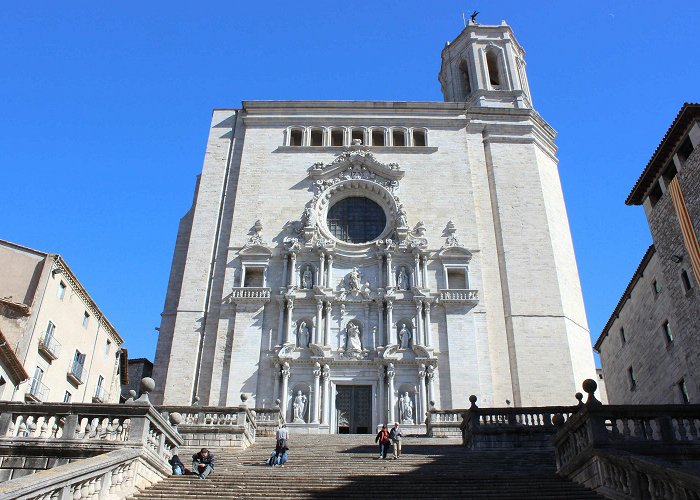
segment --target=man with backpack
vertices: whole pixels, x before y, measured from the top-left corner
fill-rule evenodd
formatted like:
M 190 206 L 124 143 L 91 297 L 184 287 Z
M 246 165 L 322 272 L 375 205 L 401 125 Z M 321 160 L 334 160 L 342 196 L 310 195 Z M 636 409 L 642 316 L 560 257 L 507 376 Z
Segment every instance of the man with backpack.
M 288 439 L 289 435 L 285 423 L 276 431 L 276 439 L 275 456 L 274 465 L 282 466 L 287 462 L 288 456 Z
M 401 453 L 401 443 L 402 433 L 399 427 L 398 422 L 395 422 L 393 427 L 389 433 L 389 437 L 393 444 L 393 456 L 394 460 L 398 459 Z

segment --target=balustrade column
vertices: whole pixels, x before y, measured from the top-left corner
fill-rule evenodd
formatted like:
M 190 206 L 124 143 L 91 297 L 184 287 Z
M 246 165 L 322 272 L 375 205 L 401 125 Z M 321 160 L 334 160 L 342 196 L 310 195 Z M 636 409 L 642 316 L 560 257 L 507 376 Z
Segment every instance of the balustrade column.
M 418 388 L 419 390 L 419 404 L 420 408 L 418 412 L 417 410 L 417 415 L 423 419 L 423 421 L 419 421 L 416 423 L 423 423 L 427 412 L 428 411 L 426 399 L 426 379 L 425 381 L 426 374 L 425 365 L 421 364 L 418 372 L 419 380 Z
M 322 314 L 323 302 L 321 299 L 317 299 L 316 308 L 317 308 L 316 315 L 316 325 L 314 329 L 313 336 L 313 343 L 318 345 L 321 341 L 321 334 L 323 326 L 322 325 L 323 321 L 322 320 Z
M 424 305 L 425 317 L 425 344 L 427 347 L 431 346 L 431 328 L 430 321 L 431 323 L 430 312 L 431 306 L 430 302 L 426 301 Z
M 396 335 L 396 330 L 393 324 L 393 303 L 391 300 L 387 300 L 387 319 L 388 341 L 389 345 L 397 344 Z
M 431 401 L 435 402 L 434 394 L 434 390 L 433 381 L 435 368 L 432 366 L 428 366 L 426 370 L 427 385 L 428 393 L 428 398 L 429 402 Z
M 386 393 L 385 386 L 385 367 L 381 365 L 377 367 L 378 381 L 378 386 L 377 393 L 378 391 L 377 406 L 377 414 L 379 418 L 379 424 L 385 423 L 390 424 L 390 422 L 382 422 L 385 415 L 384 410 L 384 401 Z
M 416 302 L 416 330 L 414 338 L 414 342 L 418 345 L 424 345 L 423 332 L 422 304 L 422 301 L 418 300 Z
M 377 341 L 378 345 L 388 345 L 384 336 L 384 305 L 383 301 L 379 300 L 377 301 L 378 313 L 378 337 Z
M 323 396 L 322 421 L 323 424 L 328 425 L 330 424 L 330 367 L 326 364 L 323 368 L 322 372 L 323 382 Z
M 421 283 L 420 256 L 417 252 L 414 255 L 414 263 L 413 282 L 413 286 L 417 288 L 421 288 L 422 287 Z
M 280 407 L 281 415 L 286 423 L 287 417 L 288 391 L 288 382 L 290 374 L 290 368 L 289 363 L 285 362 L 282 366 L 281 372 L 282 380 L 282 385 L 280 397 Z
M 324 286 L 325 278 L 325 253 L 320 253 L 319 256 L 319 274 L 318 281 L 317 285 L 322 287 Z
M 281 345 L 284 341 L 284 333 L 283 333 L 285 322 L 284 317 L 285 307 L 285 303 L 284 299 L 280 299 L 278 303 L 279 303 L 279 311 L 278 332 L 277 345 Z
M 324 307 L 326 317 L 325 322 L 324 340 L 323 345 L 326 346 L 330 345 L 330 337 L 331 317 L 332 307 L 331 302 L 327 301 Z
M 290 342 L 290 336 L 292 320 L 292 314 L 294 305 L 293 304 L 293 299 L 289 298 L 286 305 L 287 313 L 286 323 L 285 327 L 284 336 L 284 343 L 286 344 Z
M 314 366 L 313 372 L 314 380 L 314 391 L 312 404 L 311 423 L 318 424 L 319 422 L 320 389 L 320 381 L 321 369 L 320 365 L 317 361 Z
M 429 288 L 428 284 L 427 273 L 427 266 L 428 262 L 427 260 L 427 256 L 422 256 L 422 278 L 423 288 Z
M 392 263 L 391 253 L 387 253 L 386 255 L 387 271 L 387 275 L 388 287 L 393 287 L 395 286 L 394 281 L 394 277 Z
M 395 406 L 394 383 L 395 371 L 394 366 L 391 362 L 387 368 L 388 389 L 387 393 L 387 423 L 391 423 L 396 421 L 395 416 Z
M 385 288 L 385 284 L 383 280 L 383 256 L 379 253 L 377 256 L 377 277 L 378 275 L 377 282 L 377 288 Z
M 332 282 L 332 278 L 333 262 L 334 258 L 332 254 L 328 254 L 327 259 L 328 259 L 326 273 L 326 285 L 325 283 L 326 288 L 333 288 Z
M 298 282 L 298 275 L 296 267 L 296 253 L 293 252 L 290 254 L 291 258 L 291 285 L 293 286 L 297 286 Z

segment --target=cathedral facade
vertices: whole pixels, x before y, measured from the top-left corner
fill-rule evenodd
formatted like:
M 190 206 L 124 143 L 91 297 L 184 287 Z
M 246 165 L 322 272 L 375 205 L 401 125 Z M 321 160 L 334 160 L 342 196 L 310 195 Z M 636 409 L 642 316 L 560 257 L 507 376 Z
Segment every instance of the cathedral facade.
M 470 25 L 442 51 L 441 85 L 446 102 L 244 101 L 241 109 L 214 110 L 205 158 L 191 210 L 181 219 L 153 371 L 158 387 L 155 399 L 166 404 L 238 406 L 241 393 L 249 394 L 248 406 L 280 407 L 291 427 L 308 432 L 370 432 L 385 421 L 419 426 L 429 408 L 462 408 L 474 393 L 482 406 L 569 404 L 582 381 L 596 375 L 572 242 L 558 173 L 554 131 L 533 109 L 525 70 L 524 53 L 508 26 Z

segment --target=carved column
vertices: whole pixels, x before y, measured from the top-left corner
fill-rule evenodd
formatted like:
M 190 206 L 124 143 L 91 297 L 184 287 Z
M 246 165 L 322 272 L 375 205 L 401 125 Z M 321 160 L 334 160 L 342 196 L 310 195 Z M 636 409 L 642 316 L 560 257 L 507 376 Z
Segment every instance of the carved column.
M 423 332 L 422 304 L 422 300 L 416 300 L 416 330 L 414 338 L 414 342 L 418 345 L 424 345 Z
M 422 278 L 423 288 L 429 288 L 428 284 L 427 273 L 427 266 L 428 262 L 427 260 L 427 256 L 423 255 L 425 256 L 422 256 Z
M 280 387 L 281 367 L 279 363 L 275 363 L 274 368 L 274 372 L 273 377 L 274 375 L 273 390 L 273 405 L 276 400 L 279 399 L 279 391 Z
M 321 252 L 320 254 L 319 252 L 319 275 L 318 279 L 317 284 L 322 287 L 326 285 L 324 284 L 325 280 L 325 253 Z
M 417 423 L 424 423 L 425 415 L 428 410 L 426 400 L 426 368 L 425 364 L 420 364 L 418 375 L 419 377 L 418 391 L 419 390 L 419 408 L 416 413 L 419 418 Z M 421 417 L 424 420 L 420 420 Z
M 424 302 L 425 324 L 425 345 L 429 347 L 432 343 L 431 338 L 431 326 L 430 324 L 431 320 L 430 315 L 431 305 L 429 301 Z
M 285 344 L 290 342 L 290 334 L 292 326 L 292 314 L 294 305 L 293 304 L 293 300 L 291 297 L 287 299 L 286 310 L 287 308 L 287 315 L 285 328 L 284 335 L 284 342 Z
M 377 366 L 378 384 L 377 413 L 379 417 L 379 424 L 385 423 L 389 424 L 389 422 L 382 422 L 382 421 L 386 415 L 384 411 L 384 402 L 386 393 L 385 384 L 385 369 L 384 365 Z
M 433 381 L 435 368 L 432 365 L 427 367 L 426 372 L 427 384 L 428 394 L 428 398 L 429 402 L 431 401 L 435 402 L 434 393 L 434 388 Z
M 414 264 L 413 281 L 412 285 L 420 289 L 422 286 L 421 281 L 420 258 L 419 253 L 415 252 L 414 254 Z
M 284 318 L 285 306 L 285 301 L 282 297 L 278 302 L 279 306 L 278 334 L 277 345 L 281 345 L 284 341 L 284 332 L 285 322 Z
M 323 366 L 322 374 L 323 380 L 323 398 L 322 419 L 322 423 L 326 425 L 330 425 L 330 368 L 328 364 Z
M 378 312 L 378 334 L 377 343 L 380 345 L 387 345 L 384 335 L 384 304 L 382 300 L 377 300 Z
M 331 316 L 332 306 L 331 302 L 327 301 L 324 306 L 325 314 L 325 325 L 324 323 L 325 328 L 323 345 L 326 346 L 330 345 L 330 338 Z
M 285 422 L 287 419 L 288 389 L 288 384 L 290 373 L 290 366 L 288 362 L 284 362 L 282 366 L 281 372 L 282 378 L 282 385 L 280 397 L 281 402 L 280 405 L 280 410 Z
M 322 299 L 317 299 L 316 304 L 316 327 L 314 328 L 313 343 L 317 345 L 321 343 L 321 334 L 323 326 L 322 316 L 323 303 Z
M 291 261 L 291 285 L 295 287 L 298 283 L 298 273 L 296 267 L 296 253 L 292 252 L 290 253 Z
M 387 422 L 388 424 L 392 423 L 396 421 L 395 416 L 395 404 L 394 387 L 394 383 L 395 371 L 393 363 L 389 363 L 386 374 L 388 382 L 387 409 Z
M 327 264 L 326 277 L 326 282 L 325 284 L 326 288 L 332 288 L 332 278 L 333 262 L 334 258 L 332 254 L 328 254 L 327 258 L 328 260 Z
M 321 368 L 320 364 L 316 362 L 313 369 L 314 383 L 314 390 L 312 406 L 311 419 L 311 423 L 318 424 L 319 422 L 320 391 L 320 382 Z
M 387 271 L 387 282 L 388 282 L 387 286 L 389 287 L 393 287 L 395 286 L 394 281 L 394 275 L 393 270 L 391 253 L 387 253 L 386 255 Z
M 377 288 L 385 288 L 385 284 L 383 280 L 383 258 L 382 254 L 377 254 L 377 274 L 378 278 L 377 281 Z
M 288 265 L 289 255 L 287 252 L 284 256 L 283 265 L 283 271 L 282 278 L 283 276 L 282 282 L 282 286 L 285 287 L 289 284 L 288 277 Z
M 396 330 L 393 324 L 393 303 L 391 300 L 387 300 L 387 322 L 388 340 L 388 344 L 397 344 L 396 334 Z

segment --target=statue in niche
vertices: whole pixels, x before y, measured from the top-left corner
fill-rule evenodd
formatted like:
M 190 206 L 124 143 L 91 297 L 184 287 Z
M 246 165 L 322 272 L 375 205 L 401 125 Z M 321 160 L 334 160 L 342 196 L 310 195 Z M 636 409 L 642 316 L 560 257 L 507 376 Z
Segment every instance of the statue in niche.
M 410 349 L 411 331 L 407 328 L 405 323 L 402 323 L 401 328 L 398 333 L 399 339 L 400 344 L 402 349 Z
M 354 323 L 349 323 L 346 327 L 346 352 L 362 352 L 361 333 L 359 327 Z
M 360 273 L 357 267 L 354 267 L 349 274 L 349 286 L 350 290 L 355 291 L 359 291 L 361 288 L 361 278 Z
M 308 264 L 302 274 L 302 281 L 301 279 L 303 289 L 311 289 L 313 285 L 313 274 L 309 265 Z
M 403 396 L 400 397 L 399 402 L 399 407 L 400 419 L 403 424 L 413 424 L 413 402 L 412 402 L 408 392 L 405 392 Z
M 293 404 L 293 421 L 296 423 L 305 423 L 304 417 L 307 398 L 302 392 L 301 390 L 298 390 L 297 394 L 294 399 Z
M 397 277 L 397 286 L 399 290 L 409 290 L 409 279 L 407 271 L 405 266 L 401 266 L 400 270 Z
M 402 205 L 399 205 L 398 212 L 398 222 L 397 226 L 400 228 L 404 228 L 408 227 L 406 212 Z
M 305 348 L 308 347 L 310 339 L 310 334 L 309 329 L 304 320 L 299 325 L 297 334 L 298 342 L 299 347 Z

